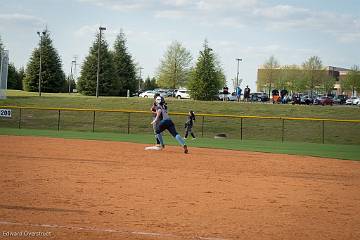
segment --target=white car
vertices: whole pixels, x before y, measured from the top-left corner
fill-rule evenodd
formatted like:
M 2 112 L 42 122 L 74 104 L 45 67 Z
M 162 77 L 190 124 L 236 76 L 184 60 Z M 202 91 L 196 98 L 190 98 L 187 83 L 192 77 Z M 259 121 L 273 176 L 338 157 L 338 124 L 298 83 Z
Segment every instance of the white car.
M 148 90 L 144 92 L 140 94 L 139 93 L 139 97 L 150 98 L 148 97 L 153 98 L 154 98 L 156 92 L 153 90 Z
M 190 99 L 190 92 L 188 90 L 184 89 L 180 89 L 175 93 L 175 97 L 178 99 Z
M 223 93 L 221 90 L 218 95 L 218 99 L 221 101 L 236 101 L 237 99 L 237 98 L 235 94 L 236 93 Z
M 360 102 L 360 98 L 358 97 L 352 97 L 348 99 L 347 99 L 345 103 L 347 105 L 358 105 Z

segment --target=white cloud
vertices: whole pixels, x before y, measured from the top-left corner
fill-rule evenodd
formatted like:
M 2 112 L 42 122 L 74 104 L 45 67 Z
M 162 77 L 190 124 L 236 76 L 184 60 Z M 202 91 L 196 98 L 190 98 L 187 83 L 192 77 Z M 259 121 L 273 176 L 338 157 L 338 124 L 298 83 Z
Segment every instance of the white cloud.
M 145 8 L 148 4 L 148 1 L 142 0 L 133 1 L 131 0 L 78 0 L 78 1 L 86 3 L 94 4 L 94 5 L 107 8 L 118 11 L 125 11 L 136 10 Z
M 182 18 L 186 16 L 187 15 L 185 11 L 177 10 L 162 10 L 164 11 L 159 11 L 155 13 L 155 17 L 158 18 L 177 19 Z
M 301 30 L 310 31 L 317 31 L 320 33 L 326 33 L 342 42 L 349 42 L 358 40 L 358 34 L 360 30 L 360 21 L 353 16 L 349 15 L 343 15 L 336 12 L 322 11 L 286 4 L 270 5 L 263 0 L 164 0 L 77 0 L 81 2 L 92 4 L 118 11 L 133 11 L 141 9 L 153 14 L 154 18 L 171 19 L 182 19 L 187 20 L 205 27 L 223 27 L 236 28 L 257 27 L 264 28 L 270 31 L 280 31 L 280 32 Z
M 11 23 L 16 24 L 23 24 L 36 26 L 40 26 L 45 24 L 45 21 L 41 18 L 35 16 L 22 14 L 18 13 L 13 13 L 11 14 L 0 14 L 0 20 L 2 23 L 6 23 L 11 24 Z

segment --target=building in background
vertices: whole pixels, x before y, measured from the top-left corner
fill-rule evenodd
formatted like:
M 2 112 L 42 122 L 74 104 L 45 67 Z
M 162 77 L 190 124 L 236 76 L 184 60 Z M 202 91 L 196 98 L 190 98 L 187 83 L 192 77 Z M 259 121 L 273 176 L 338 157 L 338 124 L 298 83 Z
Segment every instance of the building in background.
M 273 89 L 286 89 L 292 92 L 310 92 L 304 85 L 304 80 L 307 76 L 307 71 L 298 66 L 288 66 L 271 69 L 258 68 L 257 73 L 257 81 L 256 83 L 258 92 L 264 92 L 269 94 Z M 324 70 L 316 70 L 312 73 L 319 79 L 323 78 L 332 77 L 335 79 L 335 83 L 332 90 L 331 89 L 331 94 L 337 95 L 344 94 L 350 96 L 352 95 L 351 91 L 346 91 L 341 88 L 341 83 L 349 72 L 351 70 L 344 68 L 331 66 L 327 66 Z M 316 84 L 314 87 L 316 94 L 325 94 L 324 87 L 323 89 L 322 84 Z

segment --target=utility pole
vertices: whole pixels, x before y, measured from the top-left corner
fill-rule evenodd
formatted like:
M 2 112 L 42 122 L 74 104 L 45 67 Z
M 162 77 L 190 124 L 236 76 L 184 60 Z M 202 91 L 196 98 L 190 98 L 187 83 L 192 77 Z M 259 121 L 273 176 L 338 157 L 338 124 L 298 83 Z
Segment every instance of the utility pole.
M 141 67 L 139 67 L 139 73 L 140 77 L 139 78 L 139 82 L 138 91 L 142 90 L 141 89 L 141 80 L 142 82 L 141 73 L 142 69 L 145 69 Z
M 100 65 L 100 53 L 101 43 L 102 31 L 107 29 L 105 27 L 101 27 L 100 25 L 99 30 L 100 34 L 99 32 L 98 50 L 98 60 L 97 73 L 97 77 L 96 94 L 97 99 L 99 95 L 99 81 Z
M 74 82 L 73 71 L 73 63 L 76 67 L 76 62 L 74 59 L 71 63 L 71 72 L 70 77 L 68 81 L 68 90 L 70 95 L 71 91 L 71 86 L 73 80 Z
M 234 87 L 238 87 L 240 85 L 239 82 L 239 62 L 243 60 L 240 58 L 236 58 L 237 64 L 237 71 L 236 82 L 236 86 Z
M 41 96 L 41 90 L 42 74 L 42 41 L 44 35 L 45 37 L 46 32 L 44 31 L 40 33 L 38 30 L 37 34 L 40 38 L 40 57 L 39 61 L 40 59 L 39 68 L 39 75 L 38 88 L 39 96 Z

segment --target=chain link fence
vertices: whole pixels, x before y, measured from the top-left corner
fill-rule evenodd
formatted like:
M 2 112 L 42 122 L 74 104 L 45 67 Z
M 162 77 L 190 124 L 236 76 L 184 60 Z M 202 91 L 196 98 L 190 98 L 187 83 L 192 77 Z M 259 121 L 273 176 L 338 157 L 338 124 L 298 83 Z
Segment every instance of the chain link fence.
M 193 129 L 197 137 L 202 137 L 211 138 L 219 134 L 226 134 L 228 138 L 246 140 L 252 140 L 304 142 L 334 144 L 360 144 L 360 120 L 317 119 L 313 118 L 296 118 L 274 117 L 244 116 L 209 114 L 197 114 L 195 124 Z M 54 108 L 20 107 L 8 106 L 0 106 L 1 109 L 11 110 L 11 117 L 0 117 L 0 128 L 14 128 L 41 129 L 58 130 L 104 132 L 133 134 L 152 134 L 153 132 L 150 122 L 152 121 L 152 113 L 144 111 L 118 110 L 88 109 Z M 187 115 L 186 113 L 170 113 L 171 117 L 174 122 L 179 133 L 184 134 L 184 125 Z

